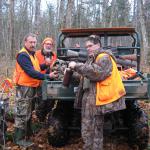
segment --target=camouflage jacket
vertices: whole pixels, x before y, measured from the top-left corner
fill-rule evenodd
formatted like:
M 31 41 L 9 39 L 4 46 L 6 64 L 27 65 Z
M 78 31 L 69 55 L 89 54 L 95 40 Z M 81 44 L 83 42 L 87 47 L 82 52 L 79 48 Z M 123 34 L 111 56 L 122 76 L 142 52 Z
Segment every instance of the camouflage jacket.
M 122 98 L 118 101 L 114 102 L 113 103 L 101 106 L 96 106 L 96 83 L 104 80 L 111 75 L 112 69 L 112 63 L 109 55 L 111 55 L 114 59 L 115 60 L 114 56 L 108 50 L 107 52 L 103 50 L 100 49 L 96 51 L 95 52 L 92 56 L 91 55 L 88 59 L 85 64 L 81 63 L 77 63 L 77 64 L 75 67 L 75 71 L 79 73 L 82 76 L 79 87 L 78 88 L 77 96 L 75 102 L 75 107 L 77 108 L 81 107 L 81 100 L 82 102 L 82 109 L 84 112 L 84 105 L 86 105 L 88 103 L 91 107 L 91 109 L 94 114 L 101 113 L 107 113 L 123 109 L 125 108 L 125 102 L 124 98 Z M 97 56 L 101 53 L 103 53 L 104 51 L 105 53 L 109 54 L 104 56 L 96 62 L 95 61 Z

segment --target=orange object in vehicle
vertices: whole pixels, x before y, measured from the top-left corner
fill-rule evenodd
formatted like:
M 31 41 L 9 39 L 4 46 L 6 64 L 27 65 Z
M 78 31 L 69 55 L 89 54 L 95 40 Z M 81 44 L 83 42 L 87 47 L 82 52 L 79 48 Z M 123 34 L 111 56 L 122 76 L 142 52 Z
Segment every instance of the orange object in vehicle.
M 134 68 L 130 68 L 125 70 L 120 71 L 120 72 L 122 79 L 126 79 L 126 80 L 132 77 L 136 76 L 136 70 L 132 69 Z

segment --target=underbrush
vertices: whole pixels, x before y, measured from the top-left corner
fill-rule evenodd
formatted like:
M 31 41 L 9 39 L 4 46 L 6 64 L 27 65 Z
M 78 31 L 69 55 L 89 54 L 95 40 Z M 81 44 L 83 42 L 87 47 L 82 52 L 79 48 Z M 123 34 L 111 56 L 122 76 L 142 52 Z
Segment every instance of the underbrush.
M 7 77 L 11 79 L 12 79 L 12 77 L 15 65 L 15 60 L 13 60 L 13 61 L 7 58 L 3 57 L 1 58 L 0 59 L 0 79 L 2 82 L 2 79 Z

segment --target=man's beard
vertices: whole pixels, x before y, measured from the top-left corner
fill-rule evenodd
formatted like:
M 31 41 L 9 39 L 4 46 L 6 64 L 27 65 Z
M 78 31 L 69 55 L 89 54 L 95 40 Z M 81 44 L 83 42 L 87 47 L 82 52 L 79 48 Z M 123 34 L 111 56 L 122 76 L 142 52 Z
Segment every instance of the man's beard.
M 52 51 L 51 49 L 43 49 L 44 54 L 45 53 L 48 53 Z

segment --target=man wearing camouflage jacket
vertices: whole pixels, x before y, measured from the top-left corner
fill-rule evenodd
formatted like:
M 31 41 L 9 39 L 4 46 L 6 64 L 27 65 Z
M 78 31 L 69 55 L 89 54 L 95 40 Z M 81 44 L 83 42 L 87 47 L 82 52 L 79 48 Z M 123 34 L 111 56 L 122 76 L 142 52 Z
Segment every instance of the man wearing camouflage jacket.
M 81 104 L 81 98 L 82 100 L 82 129 L 81 131 L 84 144 L 83 147 L 84 150 L 103 150 L 103 130 L 104 118 L 104 114 L 113 112 L 119 110 L 125 109 L 125 102 L 124 98 L 121 97 L 125 94 L 125 90 L 119 73 L 117 67 L 115 59 L 112 55 L 112 54 L 101 49 L 101 42 L 99 38 L 99 36 L 94 35 L 90 35 L 86 41 L 86 46 L 88 53 L 88 59 L 85 64 L 81 63 L 71 62 L 69 63 L 69 67 L 78 73 L 82 76 L 79 87 L 75 104 L 76 107 L 81 107 L 77 104 Z

